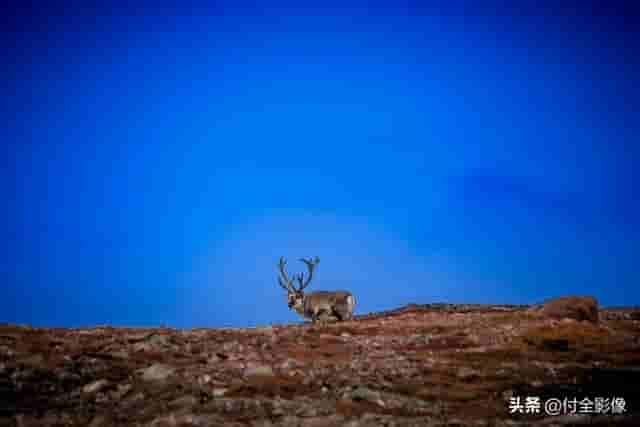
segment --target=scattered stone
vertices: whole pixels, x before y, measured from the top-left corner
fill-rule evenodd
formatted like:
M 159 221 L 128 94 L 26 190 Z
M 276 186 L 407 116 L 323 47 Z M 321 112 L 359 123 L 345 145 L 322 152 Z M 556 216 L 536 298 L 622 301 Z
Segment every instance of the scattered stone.
M 211 392 L 213 397 L 223 397 L 228 390 L 228 388 L 213 388 Z
M 116 390 L 112 391 L 112 396 L 113 398 L 118 400 L 125 396 L 132 389 L 132 385 L 127 383 L 128 384 L 120 384 L 118 385 Z
M 302 407 L 296 411 L 296 415 L 299 417 L 315 417 L 319 414 L 316 408 L 312 406 L 304 406 Z
M 277 417 L 281 416 L 285 414 L 285 411 L 279 399 L 276 399 L 273 403 L 273 407 L 271 412 L 272 414 L 273 415 Z
M 431 343 L 433 336 L 430 334 L 417 334 L 410 337 L 409 340 L 410 343 L 416 345 L 428 345 Z
M 143 352 L 157 351 L 161 350 L 170 346 L 170 338 L 165 335 L 156 334 L 152 334 L 145 337 L 142 341 L 137 343 L 133 345 L 133 351 L 136 352 L 145 351 Z
M 152 365 L 147 368 L 139 370 L 142 376 L 142 379 L 146 381 L 156 381 L 163 380 L 167 378 L 175 372 L 175 368 L 164 364 L 157 363 Z
M 88 427 L 100 427 L 107 426 L 108 424 L 108 419 L 103 415 L 96 415 L 92 420 Z
M 480 376 L 480 372 L 479 371 L 466 366 L 461 366 L 458 370 L 456 374 L 457 377 L 461 379 L 467 379 Z
M 225 355 L 220 353 L 215 353 L 217 354 L 213 354 L 207 359 L 207 363 L 212 364 L 216 364 L 224 360 L 228 359 L 228 356 Z
M 145 394 L 142 392 L 140 392 L 136 393 L 127 399 L 130 400 L 128 401 L 135 402 L 146 399 L 145 398 Z
M 383 426 L 398 427 L 452 425 L 494 427 L 537 425 L 540 419 L 510 417 L 506 412 L 506 403 L 493 403 L 497 392 L 498 400 L 527 395 L 545 395 L 547 386 L 562 385 L 565 394 L 597 395 L 604 390 L 615 390 L 619 396 L 633 396 L 635 384 L 639 383 L 636 355 L 639 343 L 638 323 L 630 318 L 635 309 L 600 310 L 601 325 L 594 327 L 572 316 L 545 317 L 542 305 L 533 313 L 523 306 L 487 306 L 468 304 L 428 304 L 367 316 L 358 316 L 352 322 L 322 325 L 298 324 L 264 328 L 239 328 L 176 330 L 152 328 L 24 329 L 0 325 L 0 427 L 83 425 L 92 427 L 133 426 L 147 427 L 228 426 L 282 427 Z M 550 351 L 528 344 L 525 338 L 552 339 L 547 345 L 562 351 Z M 619 418 L 609 416 L 600 425 L 625 425 Z M 562 426 L 575 421 L 555 416 L 552 422 Z M 474 418 L 474 410 L 482 410 L 488 418 Z
M 355 401 L 362 400 L 371 402 L 384 407 L 385 405 L 381 398 L 380 393 L 363 386 L 360 386 L 356 388 L 350 393 L 346 395 Z
M 0 345 L 0 355 L 4 356 L 7 358 L 12 358 L 15 354 L 15 353 L 12 349 L 5 345 Z
M 101 390 L 109 385 L 109 381 L 105 379 L 100 379 L 102 380 L 95 381 L 91 383 L 87 384 L 82 388 L 82 392 L 88 394 L 95 393 Z
M 288 370 L 298 368 L 302 366 L 302 364 L 296 360 L 291 358 L 288 358 L 280 364 L 280 369 L 284 370 Z
M 191 395 L 185 395 L 173 400 L 169 403 L 169 407 L 172 408 L 179 408 L 190 407 L 194 406 L 198 403 L 198 399 L 195 397 Z
M 269 366 L 257 366 L 253 367 L 250 367 L 246 369 L 244 373 L 245 377 L 260 376 L 273 376 L 275 375 L 273 369 Z
M 110 355 L 115 358 L 122 359 L 129 359 L 129 352 L 123 349 L 113 352 L 111 352 Z
M 148 424 L 148 427 L 175 427 L 179 425 L 179 423 L 182 424 L 192 425 L 192 423 L 181 423 L 185 420 L 178 420 L 174 414 L 169 414 L 171 415 L 158 417 Z

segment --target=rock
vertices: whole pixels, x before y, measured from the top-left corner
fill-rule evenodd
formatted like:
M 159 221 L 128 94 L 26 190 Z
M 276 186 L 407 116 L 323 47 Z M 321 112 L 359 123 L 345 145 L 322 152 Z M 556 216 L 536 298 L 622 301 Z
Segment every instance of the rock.
M 227 388 L 213 388 L 211 392 L 213 397 L 223 397 L 228 390 Z
M 291 358 L 288 358 L 279 365 L 280 369 L 284 370 L 288 370 L 297 368 L 302 366 L 302 364 L 296 360 Z
M 0 355 L 5 356 L 8 358 L 12 358 L 15 354 L 15 352 L 7 346 L 3 345 L 0 345 Z
M 430 344 L 433 337 L 431 334 L 418 334 L 410 336 L 408 341 L 409 343 L 417 345 L 426 345 Z
M 139 392 L 132 394 L 131 394 L 126 397 L 126 401 L 129 403 L 133 404 L 146 398 L 146 396 L 143 392 L 139 391 Z
M 95 402 L 99 404 L 101 403 L 105 403 L 110 400 L 110 395 L 107 394 L 102 392 L 98 392 L 95 396 Z
M 220 353 L 218 354 L 213 354 L 207 359 L 207 363 L 212 364 L 216 364 L 224 360 L 228 359 L 228 356 Z
M 129 354 L 126 350 L 122 349 L 121 350 L 115 351 L 110 353 L 111 356 L 115 358 L 122 359 L 129 359 Z
M 150 423 L 147 425 L 150 427 L 173 427 L 178 425 L 178 421 L 173 413 L 168 416 L 165 416 L 159 417 L 155 419 Z
M 185 395 L 173 400 L 169 403 L 169 407 L 174 409 L 179 408 L 190 407 L 194 406 L 198 403 L 198 399 L 195 397 L 191 395 Z
M 273 376 L 275 375 L 273 369 L 269 366 L 261 365 L 263 366 L 260 366 L 250 367 L 245 370 L 244 374 L 246 377 L 257 376 Z
M 505 361 L 506 362 L 501 362 L 500 365 L 501 367 L 506 368 L 512 370 L 516 370 L 520 369 L 520 365 L 518 363 Z
M 170 337 L 166 335 L 154 334 L 152 334 L 144 339 L 151 344 L 155 346 L 168 346 L 170 343 Z
M 165 335 L 156 334 L 152 334 L 145 337 L 142 342 L 139 342 L 133 345 L 134 352 L 144 351 L 147 352 L 154 350 L 160 350 L 170 346 L 170 338 Z
M 299 417 L 314 417 L 318 415 L 317 409 L 315 407 L 311 406 L 304 406 L 302 407 L 296 411 L 296 415 Z
M 280 400 L 276 399 L 273 403 L 272 412 L 271 410 L 272 415 L 277 417 L 281 416 L 285 414 L 285 410 Z
M 104 388 L 109 385 L 109 381 L 105 379 L 100 379 L 102 380 L 95 381 L 91 383 L 87 384 L 82 388 L 82 392 L 86 394 L 96 393 Z
M 117 386 L 117 390 L 112 391 L 112 398 L 118 400 L 125 396 L 132 388 L 132 384 L 120 384 Z
M 351 399 L 356 401 L 358 400 L 362 400 L 374 403 L 380 406 L 385 406 L 382 400 L 379 392 L 375 391 L 363 386 L 360 386 L 354 389 L 351 393 L 347 394 Z
M 585 320 L 593 323 L 597 323 L 599 319 L 598 310 L 598 304 L 596 299 L 592 297 L 566 296 L 547 301 L 541 306 L 536 307 L 531 310 L 547 318 L 560 319 L 567 318 L 581 321 Z
M 102 415 L 96 415 L 92 420 L 88 427 L 101 427 L 106 426 L 108 425 L 108 421 L 106 417 Z
M 153 350 L 153 346 L 151 344 L 144 342 L 140 342 L 135 344 L 134 344 L 132 348 L 134 352 L 149 352 Z
M 458 370 L 456 374 L 457 377 L 461 379 L 467 379 L 480 376 L 480 372 L 476 370 L 466 366 L 461 366 Z
M 167 378 L 175 372 L 175 368 L 164 364 L 156 363 L 146 368 L 139 370 L 142 376 L 142 379 L 146 381 L 154 381 L 163 380 Z

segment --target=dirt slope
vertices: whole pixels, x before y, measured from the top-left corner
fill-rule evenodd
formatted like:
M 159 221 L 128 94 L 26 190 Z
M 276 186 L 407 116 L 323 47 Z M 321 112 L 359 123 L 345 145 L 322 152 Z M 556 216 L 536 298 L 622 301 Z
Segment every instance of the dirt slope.
M 105 327 L 85 329 L 45 329 L 11 325 L 0 326 L 0 426 L 61 426 L 65 425 L 114 426 L 326 426 L 553 425 L 595 424 L 624 426 L 640 425 L 640 309 L 600 310 L 598 322 L 547 316 L 527 306 L 433 304 L 408 306 L 393 311 L 356 317 L 353 321 L 319 326 L 304 324 L 241 329 L 138 329 Z M 576 414 L 547 415 L 542 404 L 552 398 L 581 399 L 616 398 L 618 414 L 587 413 L 587 406 L 576 409 Z M 510 413 L 519 397 L 524 404 L 527 396 L 540 398 L 540 413 Z M 624 412 L 620 408 L 620 398 L 624 399 Z

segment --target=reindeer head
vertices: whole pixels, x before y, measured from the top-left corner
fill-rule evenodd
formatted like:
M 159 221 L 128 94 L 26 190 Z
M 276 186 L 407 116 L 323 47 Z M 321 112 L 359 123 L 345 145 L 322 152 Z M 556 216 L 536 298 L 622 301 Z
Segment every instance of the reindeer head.
M 300 260 L 306 264 L 308 269 L 308 275 L 305 281 L 303 273 L 295 275 L 293 279 L 290 279 L 286 272 L 285 268 L 286 262 L 284 257 L 280 257 L 279 266 L 280 275 L 278 279 L 280 286 L 287 291 L 288 307 L 298 312 L 301 312 L 304 302 L 304 294 L 303 290 L 308 286 L 313 278 L 314 269 L 321 260 L 317 256 L 314 260 L 301 258 Z M 298 281 L 300 287 L 296 288 L 294 284 L 294 279 Z

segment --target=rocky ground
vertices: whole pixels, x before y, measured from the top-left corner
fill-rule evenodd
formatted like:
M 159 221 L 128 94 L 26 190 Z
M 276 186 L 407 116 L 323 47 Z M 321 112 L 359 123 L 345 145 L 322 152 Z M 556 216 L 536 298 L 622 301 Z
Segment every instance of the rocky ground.
M 570 297 L 535 306 L 515 306 L 448 304 L 410 305 L 397 310 L 356 317 L 353 321 L 317 326 L 305 324 L 239 329 L 137 329 L 104 327 L 85 329 L 48 329 L 11 325 L 0 325 L 0 426 L 280 426 L 477 426 L 574 425 L 591 424 L 625 426 L 640 426 L 640 308 L 598 309 L 594 299 Z M 616 398 L 616 411 L 583 407 L 568 415 L 568 410 L 552 416 L 541 406 L 538 413 L 511 413 L 519 397 L 524 403 L 527 397 L 538 397 L 542 405 L 551 398 L 588 399 Z

